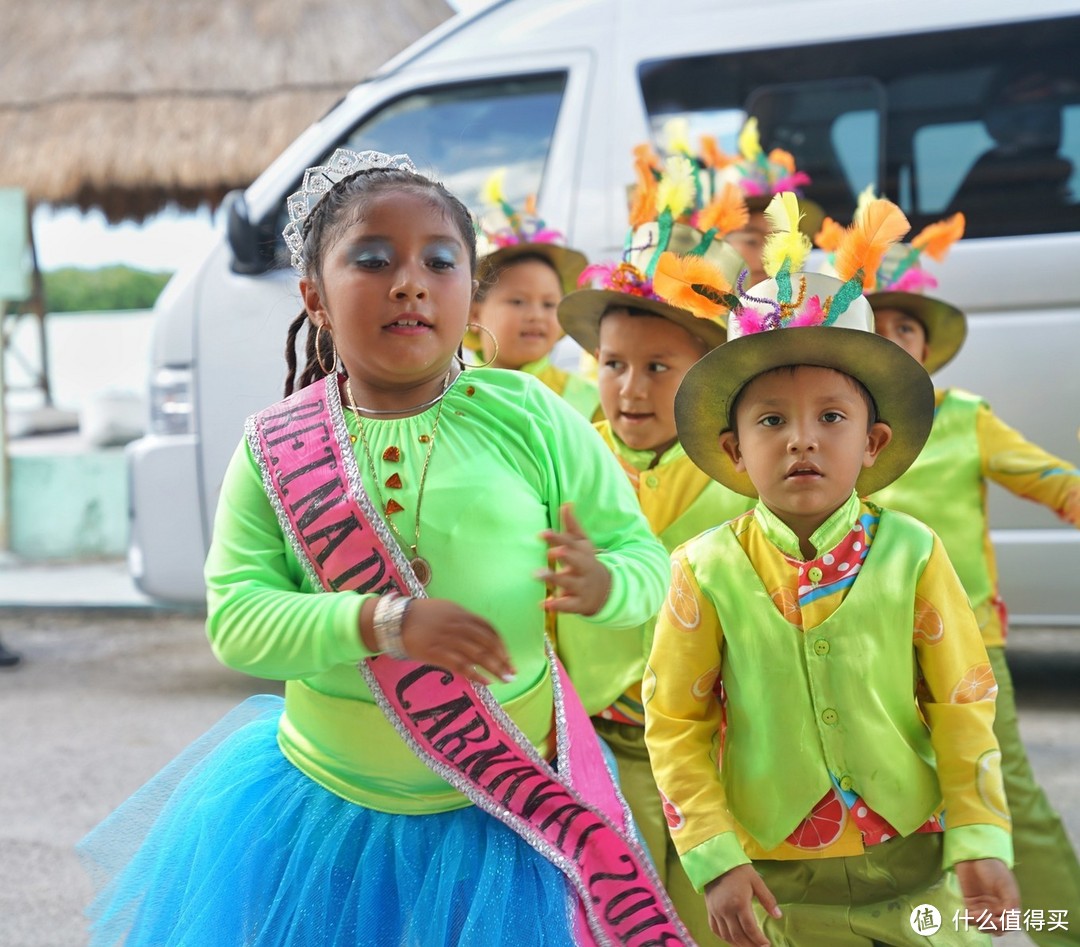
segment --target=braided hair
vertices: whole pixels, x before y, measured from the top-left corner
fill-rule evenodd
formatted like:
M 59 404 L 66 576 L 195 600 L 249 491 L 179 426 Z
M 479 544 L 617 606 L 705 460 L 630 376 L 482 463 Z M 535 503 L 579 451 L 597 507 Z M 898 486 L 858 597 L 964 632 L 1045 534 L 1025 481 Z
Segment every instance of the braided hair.
M 358 218 L 368 197 L 389 187 L 428 195 L 433 203 L 445 211 L 460 233 L 468 253 L 471 273 L 476 271 L 476 234 L 472 217 L 466 206 L 441 183 L 414 172 L 398 168 L 369 168 L 344 178 L 333 186 L 312 210 L 304 223 L 304 276 L 321 284 L 323 250 Z M 329 364 L 334 358 L 333 342 L 328 333 L 324 336 L 317 332 L 306 306 L 289 326 L 285 351 L 288 372 L 283 390 L 286 397 L 328 375 L 319 364 Z M 301 329 L 306 326 L 305 365 L 297 378 L 297 340 Z

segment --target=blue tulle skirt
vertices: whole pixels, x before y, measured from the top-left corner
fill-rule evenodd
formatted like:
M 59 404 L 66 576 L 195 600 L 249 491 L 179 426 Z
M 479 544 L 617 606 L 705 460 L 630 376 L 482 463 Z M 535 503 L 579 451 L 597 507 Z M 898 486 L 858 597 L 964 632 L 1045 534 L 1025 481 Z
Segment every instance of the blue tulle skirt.
M 79 852 L 95 883 L 96 897 L 89 909 L 94 945 L 217 947 L 440 947 L 444 945 L 513 945 L 523 947 L 565 947 L 574 943 L 567 885 L 561 873 L 500 822 L 474 807 L 436 815 L 410 816 L 383 814 L 345 801 L 314 783 L 284 758 L 275 739 L 284 701 L 267 695 L 247 700 L 197 741 L 78 844 Z

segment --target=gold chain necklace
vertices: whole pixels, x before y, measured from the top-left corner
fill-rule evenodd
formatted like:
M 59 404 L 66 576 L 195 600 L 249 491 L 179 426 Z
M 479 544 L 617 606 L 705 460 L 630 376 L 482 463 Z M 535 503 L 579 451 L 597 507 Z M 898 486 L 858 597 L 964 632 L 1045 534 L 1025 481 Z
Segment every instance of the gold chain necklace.
M 350 408 L 355 412 L 361 441 L 367 461 L 373 485 L 385 520 L 402 545 L 408 548 L 411 554 L 410 565 L 419 582 L 424 586 L 428 585 L 433 574 L 430 563 L 417 553 L 421 527 L 421 501 L 444 402 L 440 397 L 419 482 L 416 503 L 416 511 L 414 527 L 414 542 L 409 544 L 386 511 L 387 505 L 382 494 L 371 451 L 367 440 L 362 417 L 356 405 L 349 380 L 346 378 L 345 387 Z M 444 388 L 444 395 L 448 389 Z

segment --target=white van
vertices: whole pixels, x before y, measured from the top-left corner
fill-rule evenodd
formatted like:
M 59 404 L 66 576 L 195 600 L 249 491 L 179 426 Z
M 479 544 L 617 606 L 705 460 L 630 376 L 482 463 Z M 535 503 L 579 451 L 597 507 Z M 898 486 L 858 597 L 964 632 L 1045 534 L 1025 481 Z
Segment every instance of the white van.
M 850 220 L 858 193 L 871 182 L 902 205 L 916 230 L 959 207 L 968 214 L 968 237 L 953 249 L 937 290 L 971 315 L 970 342 L 937 381 L 966 387 L 988 398 L 1000 415 L 1046 449 L 1076 462 L 1080 399 L 1080 5 L 1074 0 L 872 3 L 860 0 L 506 0 L 448 22 L 361 83 L 289 148 L 230 206 L 227 230 L 199 266 L 175 276 L 158 302 L 152 360 L 152 433 L 130 447 L 131 570 L 142 590 L 161 599 L 197 602 L 203 595 L 202 569 L 223 473 L 247 415 L 282 396 L 286 327 L 301 305 L 281 239 L 285 197 L 297 188 L 305 168 L 322 162 L 337 146 L 408 153 L 470 203 L 493 168 L 507 167 L 511 201 L 536 192 L 542 216 L 594 259 L 615 259 L 625 231 L 632 146 L 658 135 L 669 118 L 686 117 L 694 132 L 711 131 L 730 152 L 746 114 L 758 115 L 764 147 L 786 147 L 814 180 L 806 192 L 839 221 Z M 1080 625 L 1080 533 L 994 487 L 991 511 L 1005 594 L 1016 623 Z

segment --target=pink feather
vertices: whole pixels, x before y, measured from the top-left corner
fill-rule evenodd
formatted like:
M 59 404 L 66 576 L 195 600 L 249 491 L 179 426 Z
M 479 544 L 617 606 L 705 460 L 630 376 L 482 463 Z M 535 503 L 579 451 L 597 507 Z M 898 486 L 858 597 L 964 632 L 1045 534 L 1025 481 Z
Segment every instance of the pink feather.
M 914 267 L 905 272 L 892 286 L 888 287 L 888 291 L 920 293 L 937 287 L 938 281 L 934 276 L 924 270 Z
M 805 302 L 803 310 L 797 314 L 786 324 L 787 328 L 814 326 L 820 325 L 824 322 L 825 316 L 819 296 L 812 296 Z
M 751 335 L 760 333 L 765 331 L 765 327 L 764 316 L 753 308 L 741 306 L 734 313 L 735 317 L 738 321 L 742 335 Z

